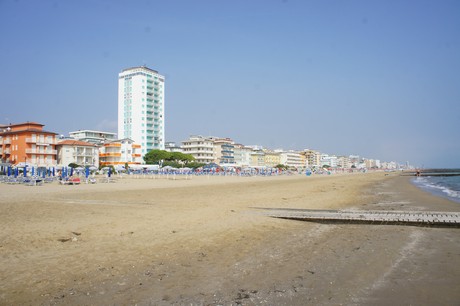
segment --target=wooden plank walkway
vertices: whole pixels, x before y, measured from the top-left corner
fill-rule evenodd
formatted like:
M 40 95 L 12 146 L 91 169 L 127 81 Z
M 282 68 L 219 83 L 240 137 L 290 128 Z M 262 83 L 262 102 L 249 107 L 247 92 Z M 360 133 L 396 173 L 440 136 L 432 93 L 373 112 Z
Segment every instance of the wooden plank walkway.
M 259 208 L 264 210 L 264 214 L 271 217 L 289 219 L 317 222 L 324 223 L 353 223 L 376 224 L 386 224 L 405 225 L 426 226 L 449 227 L 460 227 L 460 212 L 444 212 L 422 211 L 379 211 L 357 210 L 319 210 L 297 209 Z

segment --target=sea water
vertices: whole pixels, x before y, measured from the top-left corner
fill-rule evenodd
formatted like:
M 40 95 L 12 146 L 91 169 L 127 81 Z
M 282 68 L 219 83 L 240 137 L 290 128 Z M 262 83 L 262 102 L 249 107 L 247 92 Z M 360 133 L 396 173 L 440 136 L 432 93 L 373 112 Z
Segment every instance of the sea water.
M 416 186 L 433 194 L 439 196 L 445 197 L 456 202 L 460 203 L 460 171 L 456 172 L 450 171 L 444 177 L 441 173 L 436 173 L 436 176 L 425 175 L 418 177 L 414 178 L 412 181 Z

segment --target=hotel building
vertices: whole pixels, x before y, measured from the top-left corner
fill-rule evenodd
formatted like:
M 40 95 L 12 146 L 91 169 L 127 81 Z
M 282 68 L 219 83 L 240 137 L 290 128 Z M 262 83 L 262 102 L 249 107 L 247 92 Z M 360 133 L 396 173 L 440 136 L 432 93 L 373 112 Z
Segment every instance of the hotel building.
M 32 166 L 37 166 L 41 167 L 54 166 L 57 164 L 57 155 L 56 146 L 57 140 L 56 133 L 43 130 L 44 125 L 33 122 L 25 122 L 27 123 L 11 124 L 7 126 L 3 126 L 0 130 L 0 154 L 2 162 L 13 164 L 26 163 Z
M 96 144 L 77 140 L 72 140 L 69 139 L 58 142 L 57 146 L 58 162 L 60 165 L 67 166 L 71 163 L 74 163 L 80 166 L 94 166 L 99 167 L 99 150 Z
M 100 148 L 99 153 L 99 162 L 100 166 L 117 165 L 124 165 L 127 163 L 128 165 L 139 164 L 143 163 L 142 154 L 140 153 L 141 147 L 139 144 L 134 143 L 134 141 L 130 139 L 122 139 L 111 142 L 108 142 L 103 144 Z
M 214 149 L 214 143 L 213 138 L 209 137 L 205 137 L 196 135 L 191 135 L 189 139 L 182 142 L 183 153 L 192 155 L 195 159 L 196 162 L 200 163 L 204 163 L 206 164 L 214 162 L 215 158 Z
M 234 147 L 234 156 L 235 164 L 240 167 L 248 167 L 251 163 L 251 157 L 252 149 L 241 144 L 235 144 Z
M 117 140 L 117 136 L 116 133 L 98 131 L 90 130 L 80 130 L 78 131 L 70 132 L 69 135 L 72 138 L 78 140 L 95 144 L 99 144 L 108 141 L 112 141 Z
M 234 153 L 234 143 L 231 139 L 227 138 L 215 138 L 217 139 L 213 139 L 214 151 L 214 162 L 220 165 L 233 165 L 235 164 Z
M 288 151 L 281 151 L 280 154 L 280 158 L 281 164 L 283 164 L 289 167 L 294 167 L 292 168 L 300 169 L 305 167 L 305 159 L 301 157 L 301 154 L 295 151 L 290 150 Z
M 118 86 L 118 137 L 125 139 L 129 138 L 141 146 L 141 154 L 144 155 L 149 151 L 153 149 L 165 150 L 165 128 L 164 116 L 165 78 L 156 71 L 144 66 L 124 69 L 119 75 Z

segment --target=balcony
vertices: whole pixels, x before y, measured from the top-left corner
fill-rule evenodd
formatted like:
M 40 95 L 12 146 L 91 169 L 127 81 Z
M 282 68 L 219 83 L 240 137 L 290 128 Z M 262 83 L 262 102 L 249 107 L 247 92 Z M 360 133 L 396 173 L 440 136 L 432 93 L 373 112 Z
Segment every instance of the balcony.
M 57 150 L 43 150 L 31 149 L 27 149 L 25 150 L 26 154 L 42 154 L 55 155 L 57 154 Z
M 121 157 L 121 153 L 101 153 L 100 152 L 99 157 Z
M 26 138 L 26 143 L 33 143 L 39 145 L 47 146 L 49 145 L 53 145 L 57 143 L 53 138 L 52 140 L 46 139 L 30 138 Z
M 3 140 L 3 144 L 11 144 L 11 139 L 7 138 L 9 139 L 5 139 Z

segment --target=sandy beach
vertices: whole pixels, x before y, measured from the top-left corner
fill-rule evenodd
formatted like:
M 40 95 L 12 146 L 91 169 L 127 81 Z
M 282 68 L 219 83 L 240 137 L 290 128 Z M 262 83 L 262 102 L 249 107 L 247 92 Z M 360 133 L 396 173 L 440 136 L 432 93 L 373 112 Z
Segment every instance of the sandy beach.
M 143 179 L 123 178 L 114 183 L 72 186 L 49 184 L 42 186 L 23 186 L 0 184 L 0 305 L 281 305 L 460 305 L 460 229 L 387 225 L 323 224 L 271 218 L 263 215 L 256 207 L 276 208 L 408 210 L 460 211 L 460 204 L 436 197 L 419 190 L 409 182 L 409 177 L 381 173 L 353 174 L 309 177 L 301 176 L 261 177 L 194 177 L 190 179 Z

